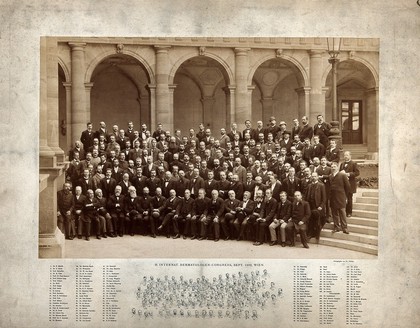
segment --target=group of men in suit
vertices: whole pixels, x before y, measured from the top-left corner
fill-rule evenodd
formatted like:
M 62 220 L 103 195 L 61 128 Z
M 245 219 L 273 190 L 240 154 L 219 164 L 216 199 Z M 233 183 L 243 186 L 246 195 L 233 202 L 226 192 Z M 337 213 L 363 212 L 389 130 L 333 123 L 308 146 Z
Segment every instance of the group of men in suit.
M 356 190 L 356 181 L 359 171 L 349 152 L 344 152 L 344 162 L 338 165 L 339 152 L 334 141 L 328 139 L 330 127 L 319 114 L 317 124 L 310 126 L 307 117 L 302 117 L 302 125 L 295 119 L 292 131 L 288 131 L 284 121 L 277 125 L 275 118 L 271 117 L 265 128 L 260 120 L 254 129 L 248 119 L 243 132 L 233 123 L 229 132 L 222 128 L 219 137 L 213 136 L 211 131 L 200 124 L 198 132 L 190 128 L 188 136 L 182 136 L 178 129 L 173 135 L 160 124 L 152 134 L 143 123 L 140 131 L 136 131 L 132 122 L 128 122 L 128 130 L 120 129 L 115 124 L 109 134 L 103 121 L 97 131 L 93 131 L 92 123 L 88 123 L 86 129 L 69 153 L 70 163 L 66 173 L 66 182 L 62 190 L 58 192 L 58 225 L 68 239 L 95 236 L 99 239 L 139 233 L 177 238 L 225 240 L 234 239 L 250 239 L 257 247 L 267 241 L 269 245 L 294 246 L 297 232 L 304 247 L 308 248 L 308 239 L 313 237 L 319 240 L 321 230 L 331 213 L 334 221 L 334 232 L 341 231 L 348 233 L 346 218 L 352 214 L 352 195 Z

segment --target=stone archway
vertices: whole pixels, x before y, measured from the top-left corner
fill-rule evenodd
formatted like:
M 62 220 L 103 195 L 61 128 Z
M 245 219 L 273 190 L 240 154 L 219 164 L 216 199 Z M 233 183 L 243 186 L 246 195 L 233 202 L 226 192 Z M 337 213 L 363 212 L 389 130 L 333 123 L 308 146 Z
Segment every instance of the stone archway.
M 150 83 L 150 77 L 145 67 L 135 58 L 126 54 L 114 54 L 105 58 L 96 66 L 92 72 L 91 79 L 92 88 L 90 94 L 90 121 L 97 127 L 100 121 L 104 121 L 109 127 L 115 124 L 125 129 L 128 121 L 133 121 L 135 129 L 139 129 L 141 124 L 145 123 L 150 127 L 151 115 L 151 100 L 150 91 L 148 87 Z
M 284 121 L 290 126 L 293 119 L 302 115 L 305 111 L 304 104 L 306 103 L 299 98 L 305 96 L 304 93 L 297 91 L 303 89 L 306 79 L 297 66 L 289 60 L 282 58 L 271 58 L 261 63 L 255 70 L 252 80 L 252 84 L 255 85 L 252 96 L 252 116 L 253 120 L 260 120 L 266 123 L 271 116 L 276 116 L 277 122 Z
M 352 59 L 348 59 L 339 62 L 337 69 L 337 96 L 340 126 L 342 130 L 343 144 L 366 144 L 369 152 L 378 152 L 378 96 L 377 79 L 371 69 L 362 62 Z M 326 108 L 326 119 L 329 120 L 332 116 L 332 73 L 331 71 L 326 75 L 325 84 L 327 91 L 325 96 Z
M 229 78 L 225 69 L 219 62 L 212 58 L 205 56 L 197 56 L 186 60 L 180 65 L 175 74 L 173 80 L 176 87 L 174 91 L 174 127 L 181 130 L 182 134 L 187 134 L 189 128 L 193 127 L 197 128 L 198 124 L 203 122 L 205 126 L 211 129 L 214 135 L 217 135 L 217 131 L 222 127 L 226 127 L 228 121 L 227 112 L 229 94 L 225 92 L 229 83 Z

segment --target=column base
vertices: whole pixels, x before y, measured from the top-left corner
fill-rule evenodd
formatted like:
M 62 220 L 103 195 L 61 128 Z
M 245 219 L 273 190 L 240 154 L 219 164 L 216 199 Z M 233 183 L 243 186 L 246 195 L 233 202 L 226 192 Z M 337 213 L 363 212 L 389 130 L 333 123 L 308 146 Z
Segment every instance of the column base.
M 379 152 L 367 152 L 365 156 L 365 159 L 370 160 L 378 161 L 379 158 L 378 153 Z
M 63 258 L 65 253 L 65 237 L 63 233 L 57 228 L 54 234 L 39 234 L 39 258 Z

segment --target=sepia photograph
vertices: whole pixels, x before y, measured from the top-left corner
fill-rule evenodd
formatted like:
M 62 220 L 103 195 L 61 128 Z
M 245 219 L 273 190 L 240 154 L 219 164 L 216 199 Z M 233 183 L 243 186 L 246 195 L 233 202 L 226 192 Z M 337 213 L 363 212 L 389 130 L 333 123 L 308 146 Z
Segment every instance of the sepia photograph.
M 86 37 L 47 36 L 40 38 L 39 251 L 39 258 L 190 258 L 299 259 L 376 259 L 378 254 L 379 74 L 380 38 L 320 37 Z
M 0 148 L 1 260 L 0 327 L 46 327 L 216 327 L 231 328 L 316 327 L 419 328 L 418 197 L 420 190 L 418 150 L 419 52 L 420 3 L 415 0 L 390 1 L 274 0 L 255 1 L 125 0 L 72 1 L 0 0 Z

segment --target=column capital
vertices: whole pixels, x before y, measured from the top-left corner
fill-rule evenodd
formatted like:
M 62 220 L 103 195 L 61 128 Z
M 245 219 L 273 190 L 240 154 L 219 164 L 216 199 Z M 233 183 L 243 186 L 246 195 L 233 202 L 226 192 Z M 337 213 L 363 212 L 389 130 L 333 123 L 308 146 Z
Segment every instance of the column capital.
M 326 51 L 320 50 L 308 50 L 308 52 L 311 58 L 314 57 L 318 57 L 316 58 L 322 57 L 322 54 Z
M 172 47 L 168 45 L 154 45 L 155 50 L 157 54 L 162 53 L 168 53 L 168 50 Z
M 379 88 L 378 87 L 375 87 L 368 89 L 364 92 L 367 93 L 375 93 L 379 91 Z
M 236 86 L 232 85 L 228 85 L 228 86 L 222 88 L 222 89 L 225 93 L 226 95 L 233 94 L 234 94 L 235 90 L 236 90 Z
M 242 48 L 234 48 L 234 49 L 236 56 L 244 56 L 248 55 L 248 52 L 252 49 L 250 48 L 244 48 L 240 47 Z
M 209 101 L 213 102 L 215 101 L 215 97 L 213 96 L 203 96 L 200 100 L 202 103 L 207 102 L 211 102 Z
M 146 87 L 150 89 L 148 90 L 155 90 L 156 89 L 156 85 L 154 84 L 147 84 Z
M 89 83 L 84 83 L 86 91 L 87 90 L 88 91 L 93 87 L 94 83 L 92 82 L 87 82 Z
M 173 93 L 177 86 L 177 84 L 168 84 L 169 92 Z
M 301 88 L 297 88 L 296 87 L 295 92 L 300 93 L 302 93 L 309 94 L 312 88 L 310 87 L 299 87 Z
M 70 82 L 63 82 L 62 84 L 66 89 L 67 90 L 71 90 L 72 83 Z
M 248 91 L 253 91 L 256 87 L 256 85 L 250 85 L 247 87 Z
M 87 44 L 86 43 L 78 42 L 69 42 L 68 44 L 71 48 L 72 51 L 84 51 L 84 47 L 85 48 Z

